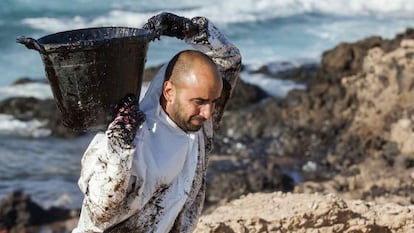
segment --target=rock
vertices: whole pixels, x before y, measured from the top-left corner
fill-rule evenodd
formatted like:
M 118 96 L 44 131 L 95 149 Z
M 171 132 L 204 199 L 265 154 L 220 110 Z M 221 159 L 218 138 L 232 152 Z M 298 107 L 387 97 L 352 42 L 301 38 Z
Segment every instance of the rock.
M 46 210 L 31 200 L 29 196 L 22 193 L 23 192 L 15 191 L 5 198 L 0 202 L 0 232 L 5 231 L 12 231 L 11 232 L 15 231 L 19 232 L 29 227 L 52 223 L 53 222 L 65 220 L 70 218 L 78 214 L 66 209 L 54 207 Z
M 414 108 L 412 104 L 414 81 L 412 73 L 414 66 L 413 59 L 414 49 L 411 45 L 413 40 L 401 40 L 401 46 L 390 52 L 386 52 L 380 48 L 372 48 L 367 54 L 361 67 L 362 71 L 352 76 L 342 77 L 340 86 L 344 90 L 342 99 L 348 99 L 350 108 L 345 108 L 341 111 L 336 111 L 331 115 L 332 119 L 342 120 L 342 128 L 336 131 L 336 135 L 331 135 L 334 139 L 331 145 L 322 144 L 321 146 L 327 148 L 331 156 L 319 159 L 323 166 L 318 172 L 325 172 L 324 166 L 334 168 L 339 172 L 330 180 L 316 183 L 309 181 L 297 186 L 294 192 L 327 192 L 342 195 L 347 198 L 355 198 L 380 202 L 392 201 L 406 205 L 414 203 L 414 181 L 409 178 L 412 171 L 407 166 L 413 157 L 414 151 L 412 145 L 414 138 L 414 133 L 412 125 Z M 333 107 L 322 110 L 328 113 Z M 321 114 L 318 110 L 317 115 Z
M 414 39 L 414 29 L 410 28 L 403 33 L 399 34 L 392 40 L 383 39 L 377 36 L 370 37 L 353 43 L 341 43 L 334 48 L 323 53 L 321 65 L 321 70 L 325 73 L 323 78 L 329 80 L 337 80 L 344 76 L 353 75 L 360 71 L 361 71 L 363 61 L 369 50 L 376 47 L 381 49 L 386 52 L 389 52 L 399 47 L 402 40 L 405 39 Z
M 45 79 L 33 79 L 29 77 L 22 77 L 18 79 L 11 84 L 14 85 L 18 85 L 30 83 L 45 83 L 45 84 L 49 82 Z
M 215 233 L 233 233 L 280 232 L 301 232 L 305 233 L 320 232 L 356 232 L 383 233 L 392 232 L 399 233 L 414 232 L 414 220 L 412 216 L 414 209 L 414 205 L 408 206 L 401 206 L 394 203 L 378 204 L 356 200 L 344 200 L 332 195 L 310 194 L 296 194 L 276 192 L 277 193 L 257 193 L 248 195 L 240 198 L 218 208 L 212 213 L 201 217 L 194 233 L 208 232 Z
M 248 72 L 251 74 L 265 74 L 267 77 L 280 79 L 285 80 L 289 80 L 305 84 L 310 85 L 317 81 L 320 75 L 320 68 L 319 64 L 310 63 L 297 66 L 291 63 L 287 62 L 282 62 L 280 63 L 271 63 L 264 65 L 258 69 Z
M 367 51 L 371 48 L 376 47 L 380 47 L 383 40 L 379 37 L 372 37 L 351 44 L 349 43 L 342 43 L 338 45 L 332 50 L 327 51 L 323 53 L 322 64 L 323 70 L 330 74 L 336 73 L 340 76 L 335 78 L 339 78 L 345 75 L 354 74 L 361 70 L 362 61 L 366 55 Z
M 269 97 L 269 95 L 257 86 L 249 84 L 240 79 L 234 89 L 233 94 L 228 103 L 226 107 L 226 110 L 231 111 L 239 110 L 247 107 L 255 103 L 257 103 L 264 99 Z
M 236 182 L 240 194 L 252 192 L 248 187 L 256 187 L 248 183 L 252 180 L 257 180 L 257 185 L 267 191 L 280 190 L 283 174 L 293 179 L 304 181 L 303 185 L 295 184 L 295 192 L 327 192 L 339 194 L 346 191 L 353 198 L 379 201 L 386 195 L 399 204 L 414 204 L 414 185 L 411 177 L 412 171 L 410 165 L 414 153 L 413 106 L 414 92 L 414 77 L 411 73 L 414 69 L 414 42 L 399 36 L 397 46 L 393 40 L 364 52 L 366 56 L 361 59 L 362 63 L 349 70 L 338 70 L 340 74 L 348 71 L 357 72 L 353 75 L 340 77 L 336 82 L 323 78 L 309 86 L 306 90 L 293 90 L 283 99 L 269 99 L 263 100 L 240 111 L 228 111 L 224 114 L 221 126 L 217 133 L 213 153 L 222 157 L 221 162 L 236 157 L 245 164 L 246 168 L 256 163 L 268 164 L 277 171 L 275 182 L 271 186 L 260 185 L 268 176 L 264 167 L 246 174 L 235 168 L 240 179 Z M 224 179 L 212 179 L 211 189 L 215 191 L 215 185 L 220 182 L 218 190 L 233 193 L 224 188 Z M 295 164 L 278 166 L 282 157 L 295 159 Z M 359 49 L 370 48 L 369 44 L 378 43 L 373 40 Z M 214 170 L 218 177 L 223 177 L 222 172 Z M 381 47 L 394 48 L 388 52 Z M 408 30 L 408 36 L 412 36 L 412 31 Z M 366 163 L 376 165 L 371 168 Z M 307 169 L 309 164 L 312 164 L 312 169 Z M 293 174 L 298 174 L 299 179 L 295 178 Z M 386 173 L 387 178 L 380 178 Z M 232 183 L 234 178 L 228 176 Z M 397 170 L 399 174 L 392 174 Z
M 213 206 L 226 201 L 235 199 L 246 193 L 275 190 L 292 191 L 294 187 L 294 180 L 288 175 L 284 173 L 280 167 L 281 160 L 266 160 L 258 156 L 255 160 L 240 156 L 229 156 L 211 155 L 209 161 L 209 167 L 207 173 L 206 209 Z

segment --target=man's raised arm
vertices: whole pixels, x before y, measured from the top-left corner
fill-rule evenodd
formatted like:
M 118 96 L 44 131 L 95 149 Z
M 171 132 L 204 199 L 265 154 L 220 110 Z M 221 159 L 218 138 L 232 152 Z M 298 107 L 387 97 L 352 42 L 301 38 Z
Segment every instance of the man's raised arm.
M 135 149 L 133 142 L 138 127 L 143 123 L 144 119 L 143 113 L 137 110 L 137 101 L 135 96 L 127 96 L 122 102 L 118 109 L 117 115 L 104 134 L 97 134 L 86 151 L 82 159 L 82 168 L 79 183 L 80 189 L 85 194 L 84 203 L 85 208 L 81 211 L 86 211 L 88 218 L 95 226 L 99 226 L 100 231 L 110 226 L 115 222 L 120 221 L 119 217 L 124 215 L 127 210 L 128 202 L 127 194 L 130 183 L 137 183 L 137 177 L 131 177 L 131 172 L 132 161 Z
M 224 83 L 222 94 L 220 100 L 216 103 L 216 107 L 213 116 L 213 123 L 215 127 L 219 124 L 222 115 L 227 102 L 232 93 L 237 81 L 241 67 L 241 55 L 239 49 L 235 46 L 205 17 L 195 17 L 190 19 L 169 13 L 161 13 L 149 19 L 144 28 L 148 29 L 157 34 L 176 37 L 179 39 L 183 39 L 195 48 L 209 56 L 217 66 Z
M 220 100 L 216 103 L 216 107 L 213 116 L 213 124 L 216 128 L 220 121 L 228 100 L 232 93 L 238 79 L 241 66 L 241 55 L 239 49 L 232 44 L 206 17 L 196 17 L 190 20 L 198 27 L 198 33 L 195 35 L 185 39 L 187 43 L 192 44 L 197 49 L 203 52 L 211 58 L 217 66 L 224 83 L 222 94 Z

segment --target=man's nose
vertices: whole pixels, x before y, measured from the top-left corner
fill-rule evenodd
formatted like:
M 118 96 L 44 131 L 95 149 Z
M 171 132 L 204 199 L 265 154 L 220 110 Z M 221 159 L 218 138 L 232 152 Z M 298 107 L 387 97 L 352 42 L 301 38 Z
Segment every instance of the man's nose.
M 201 109 L 200 114 L 202 116 L 206 119 L 209 119 L 211 116 L 214 110 L 214 104 L 212 103 L 207 104 L 203 105 Z

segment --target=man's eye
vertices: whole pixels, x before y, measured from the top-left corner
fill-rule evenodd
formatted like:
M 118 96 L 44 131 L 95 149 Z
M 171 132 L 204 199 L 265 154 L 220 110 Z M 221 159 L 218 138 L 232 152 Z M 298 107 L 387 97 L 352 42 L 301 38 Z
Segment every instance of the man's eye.
M 198 105 L 202 105 L 206 102 L 202 100 L 197 100 L 199 99 L 195 100 L 195 103 Z

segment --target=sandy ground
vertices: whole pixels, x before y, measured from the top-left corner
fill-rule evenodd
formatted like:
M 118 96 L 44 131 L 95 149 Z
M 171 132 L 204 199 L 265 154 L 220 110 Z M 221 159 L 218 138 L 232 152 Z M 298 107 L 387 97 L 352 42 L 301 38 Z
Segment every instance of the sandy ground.
M 195 232 L 200 233 L 206 232 L 217 233 L 274 232 L 294 232 L 309 233 L 317 232 L 321 233 L 336 232 L 370 232 L 375 233 L 398 232 L 414 232 L 414 205 L 408 206 L 402 206 L 394 203 L 382 204 L 375 204 L 371 202 L 352 200 L 345 200 L 331 194 L 297 194 L 276 192 L 278 193 L 261 193 L 251 194 L 229 203 L 216 209 L 212 215 L 202 216 Z

